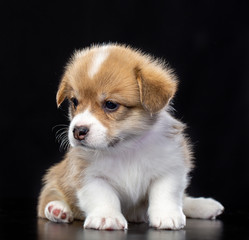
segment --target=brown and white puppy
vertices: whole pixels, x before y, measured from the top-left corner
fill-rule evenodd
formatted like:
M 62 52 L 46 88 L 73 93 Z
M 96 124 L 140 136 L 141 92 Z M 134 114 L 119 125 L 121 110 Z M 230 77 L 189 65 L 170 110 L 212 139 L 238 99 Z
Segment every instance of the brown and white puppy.
M 70 222 L 74 219 L 84 220 L 84 227 L 96 229 L 128 229 L 127 221 L 136 222 L 149 222 L 150 226 L 159 229 L 182 229 L 185 225 L 186 217 L 213 219 L 223 211 L 223 205 L 212 199 L 185 197 L 184 193 L 188 183 L 188 174 L 192 167 L 190 147 L 183 133 L 184 125 L 169 114 L 169 104 L 177 89 L 177 81 L 171 70 L 161 62 L 149 56 L 125 46 L 113 44 L 107 44 L 84 49 L 75 53 L 68 63 L 57 94 L 57 102 L 58 106 L 66 99 L 70 100 L 69 115 L 71 120 L 68 132 L 68 139 L 71 146 L 63 161 L 49 169 L 44 178 L 44 186 L 39 197 L 38 216 L 57 222 Z

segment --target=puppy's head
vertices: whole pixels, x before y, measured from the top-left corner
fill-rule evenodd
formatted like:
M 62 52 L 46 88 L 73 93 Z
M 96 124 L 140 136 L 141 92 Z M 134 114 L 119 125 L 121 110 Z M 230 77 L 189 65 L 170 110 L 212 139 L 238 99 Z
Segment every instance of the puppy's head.
M 66 98 L 70 101 L 69 114 L 71 122 L 68 135 L 71 146 L 80 146 L 92 149 L 102 149 L 112 147 L 122 142 L 144 134 L 156 120 L 158 113 L 164 109 L 175 93 L 177 84 L 174 76 L 171 71 L 158 61 L 150 57 L 128 47 L 117 45 L 104 45 L 100 46 L 96 46 L 76 52 L 68 64 L 57 93 L 57 105 L 59 106 Z

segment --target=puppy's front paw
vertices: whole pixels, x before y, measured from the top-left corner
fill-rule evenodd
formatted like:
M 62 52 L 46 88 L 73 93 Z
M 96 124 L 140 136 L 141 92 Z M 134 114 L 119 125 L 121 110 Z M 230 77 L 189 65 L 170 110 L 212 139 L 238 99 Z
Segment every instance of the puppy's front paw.
M 150 223 L 150 227 L 156 228 L 157 229 L 161 229 L 178 230 L 184 228 L 186 224 L 186 218 L 182 211 L 180 210 L 174 210 L 166 211 L 154 210 L 150 212 L 149 217 Z
M 126 220 L 121 213 L 116 215 L 106 216 L 102 216 L 90 215 L 86 217 L 84 224 L 84 228 L 87 228 L 101 230 L 126 230 L 128 227 L 128 225 Z
M 45 216 L 51 221 L 56 222 L 69 223 L 73 221 L 73 215 L 70 209 L 69 208 L 64 202 L 60 201 L 51 201 L 46 205 L 45 212 Z

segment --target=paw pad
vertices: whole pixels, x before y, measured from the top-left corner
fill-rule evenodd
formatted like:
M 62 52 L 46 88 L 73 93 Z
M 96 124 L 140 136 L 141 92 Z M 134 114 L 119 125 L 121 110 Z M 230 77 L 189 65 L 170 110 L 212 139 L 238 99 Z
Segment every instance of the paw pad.
M 45 214 L 48 219 L 54 222 L 61 222 L 68 223 L 73 221 L 73 216 L 71 211 L 68 206 L 64 203 L 59 201 L 53 201 L 48 203 L 45 209 Z

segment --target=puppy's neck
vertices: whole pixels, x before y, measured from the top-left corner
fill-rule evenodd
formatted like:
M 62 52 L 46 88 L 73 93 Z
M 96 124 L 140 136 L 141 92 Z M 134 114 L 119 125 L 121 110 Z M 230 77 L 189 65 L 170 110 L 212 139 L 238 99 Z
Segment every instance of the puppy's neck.
M 120 152 L 124 152 L 124 153 L 137 151 L 141 151 L 145 148 L 151 148 L 158 143 L 162 142 L 162 138 L 165 138 L 166 134 L 165 133 L 170 124 L 168 122 L 168 115 L 170 114 L 165 111 L 161 111 L 163 112 L 158 113 L 153 124 L 147 129 L 146 129 L 141 133 L 137 135 L 132 136 L 128 139 L 122 141 L 117 144 L 116 146 L 108 148 L 106 151 L 110 154 Z

